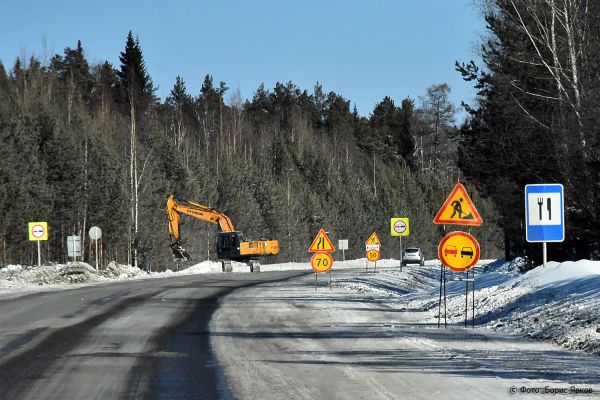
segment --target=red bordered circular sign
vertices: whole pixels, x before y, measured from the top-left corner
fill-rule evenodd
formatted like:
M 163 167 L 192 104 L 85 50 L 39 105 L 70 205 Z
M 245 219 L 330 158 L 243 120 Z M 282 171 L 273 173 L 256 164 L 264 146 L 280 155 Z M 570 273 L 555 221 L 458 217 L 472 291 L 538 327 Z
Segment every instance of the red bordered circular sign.
M 443 238 L 438 247 L 438 256 L 442 263 L 451 270 L 455 272 L 463 272 L 469 270 L 476 264 L 480 257 L 480 246 L 476 239 L 471 235 L 465 232 L 459 231 L 449 233 Z
M 313 254 L 311 261 L 311 265 L 314 271 L 318 273 L 328 272 L 331 268 L 333 264 L 333 258 L 329 253 L 321 252 Z

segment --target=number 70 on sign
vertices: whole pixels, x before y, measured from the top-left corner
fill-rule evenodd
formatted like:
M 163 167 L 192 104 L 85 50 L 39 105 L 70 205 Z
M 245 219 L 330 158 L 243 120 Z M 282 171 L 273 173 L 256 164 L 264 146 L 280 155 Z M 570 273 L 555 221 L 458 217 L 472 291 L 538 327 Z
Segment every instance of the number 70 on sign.
M 313 269 L 316 273 L 320 273 L 327 272 L 331 269 L 333 263 L 333 259 L 329 253 L 320 252 L 314 254 L 311 259 L 311 265 Z

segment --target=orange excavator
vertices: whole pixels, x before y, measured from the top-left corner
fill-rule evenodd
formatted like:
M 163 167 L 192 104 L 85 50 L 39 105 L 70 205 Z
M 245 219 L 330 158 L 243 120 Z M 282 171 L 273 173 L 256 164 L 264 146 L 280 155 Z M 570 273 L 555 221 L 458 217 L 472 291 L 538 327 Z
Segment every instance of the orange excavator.
M 238 261 L 248 263 L 251 272 L 260 272 L 259 257 L 277 255 L 279 251 L 279 245 L 277 240 L 257 241 L 247 241 L 242 232 L 236 231 L 230 218 L 226 215 L 211 208 L 191 201 L 180 199 L 170 195 L 168 199 L 166 208 L 170 238 L 170 246 L 176 260 L 192 260 L 191 256 L 183 247 L 181 243 L 180 226 L 180 216 L 184 214 L 219 226 L 219 230 L 216 244 L 217 256 L 221 262 L 223 272 L 232 272 L 231 261 Z

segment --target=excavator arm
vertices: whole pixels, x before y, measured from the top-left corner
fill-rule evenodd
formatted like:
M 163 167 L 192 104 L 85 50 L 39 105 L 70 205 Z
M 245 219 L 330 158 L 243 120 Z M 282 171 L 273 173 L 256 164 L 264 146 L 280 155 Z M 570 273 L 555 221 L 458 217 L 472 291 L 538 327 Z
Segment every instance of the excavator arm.
M 218 225 L 222 232 L 232 232 L 235 230 L 231 219 L 226 215 L 201 204 L 186 200 L 176 198 L 171 194 L 167 201 L 167 206 L 166 206 L 171 246 L 174 256 L 179 259 L 184 259 L 191 260 L 191 255 L 181 246 L 180 223 L 180 216 L 183 214 Z

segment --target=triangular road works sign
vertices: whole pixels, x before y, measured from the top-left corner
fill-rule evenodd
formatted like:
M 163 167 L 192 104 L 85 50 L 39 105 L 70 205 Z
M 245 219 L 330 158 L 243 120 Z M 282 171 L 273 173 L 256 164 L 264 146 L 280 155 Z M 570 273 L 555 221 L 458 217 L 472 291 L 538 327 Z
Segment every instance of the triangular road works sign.
M 308 252 L 334 252 L 335 250 L 329 238 L 323 229 L 320 229 L 311 246 L 309 247 Z
M 459 181 L 437 214 L 433 222 L 436 224 L 452 224 L 457 225 L 480 226 L 483 222 L 474 205 L 467 193 L 465 188 Z
M 365 243 L 365 244 L 370 245 L 380 245 L 380 241 L 376 233 L 377 232 L 373 232 L 369 238 Z

